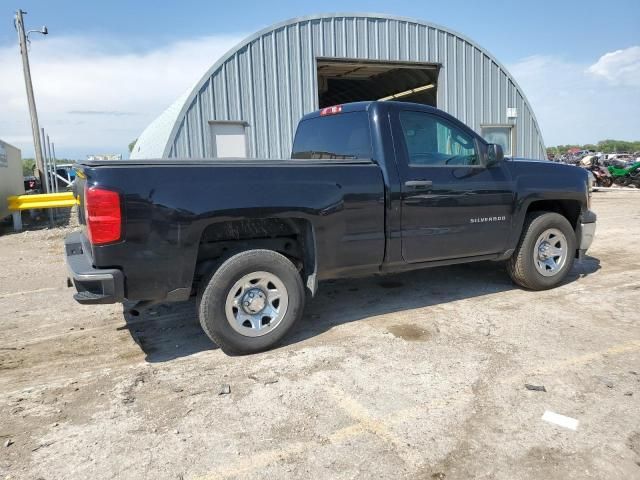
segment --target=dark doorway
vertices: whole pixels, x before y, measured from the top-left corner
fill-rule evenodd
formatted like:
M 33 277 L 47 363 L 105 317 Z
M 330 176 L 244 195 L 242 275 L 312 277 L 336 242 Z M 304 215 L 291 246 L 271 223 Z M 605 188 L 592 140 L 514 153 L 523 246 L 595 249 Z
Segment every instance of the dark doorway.
M 373 100 L 389 100 L 408 101 L 432 106 L 436 106 L 439 65 L 426 63 L 406 62 L 368 61 L 349 59 L 317 58 L 317 64 L 319 108 L 350 102 Z

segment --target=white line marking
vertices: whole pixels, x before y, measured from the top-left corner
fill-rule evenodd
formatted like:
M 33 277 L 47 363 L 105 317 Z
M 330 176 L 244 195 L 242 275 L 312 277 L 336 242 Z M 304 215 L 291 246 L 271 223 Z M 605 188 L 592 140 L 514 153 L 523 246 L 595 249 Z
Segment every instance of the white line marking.
M 552 412 L 547 410 L 541 418 L 543 420 L 556 425 L 569 429 L 576 431 L 578 426 L 579 420 L 559 414 Z

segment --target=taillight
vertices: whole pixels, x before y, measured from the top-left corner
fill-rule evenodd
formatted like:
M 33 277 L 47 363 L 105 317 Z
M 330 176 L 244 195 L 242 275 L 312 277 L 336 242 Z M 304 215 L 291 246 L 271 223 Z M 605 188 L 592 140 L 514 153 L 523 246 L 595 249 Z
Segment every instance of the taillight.
M 87 234 L 90 242 L 95 245 L 110 243 L 120 240 L 121 236 L 121 225 L 122 221 L 120 199 L 120 195 L 116 192 L 98 187 L 85 188 L 84 205 L 85 203 L 85 216 L 87 227 Z
M 320 110 L 320 116 L 324 116 L 338 114 L 342 112 L 342 105 L 337 105 L 335 106 L 327 107 Z

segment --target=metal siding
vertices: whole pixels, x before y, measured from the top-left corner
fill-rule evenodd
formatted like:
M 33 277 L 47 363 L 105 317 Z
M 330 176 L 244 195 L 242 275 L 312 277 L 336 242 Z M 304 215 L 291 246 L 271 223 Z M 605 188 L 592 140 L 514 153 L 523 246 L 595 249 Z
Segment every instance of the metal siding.
M 524 122 L 522 126 L 522 129 L 524 133 L 524 137 L 523 150 L 528 151 L 532 148 L 531 139 L 532 127 L 532 123 L 530 120 L 530 116 L 528 110 L 529 109 L 525 109 Z
M 517 153 L 524 151 L 524 130 L 519 124 L 522 122 L 516 122 L 516 149 Z M 522 96 L 520 92 L 516 92 L 516 96 L 515 105 L 518 110 L 519 116 L 523 116 L 525 114 L 524 107 L 524 102 Z
M 482 117 L 482 54 L 476 47 L 472 46 L 471 49 L 472 53 L 471 68 L 471 84 L 473 88 L 473 94 L 472 98 L 473 106 L 473 123 L 472 128 L 475 130 L 480 131 L 480 120 Z
M 175 157 L 182 158 L 188 158 L 186 150 L 184 146 L 185 140 L 185 136 L 183 134 L 185 119 L 183 118 L 174 142 L 173 149 Z
M 264 37 L 263 45 L 264 77 L 264 86 L 267 115 L 267 124 L 269 127 L 269 134 L 265 140 L 268 144 L 269 152 L 279 152 L 278 142 L 280 114 L 277 95 L 279 94 L 277 74 L 275 67 L 278 60 L 278 55 L 274 43 L 275 31 L 269 35 Z
M 200 104 L 200 110 L 199 119 L 201 126 L 202 137 L 201 142 L 205 157 L 212 157 L 211 147 L 207 133 L 209 119 L 213 118 L 212 103 L 212 90 L 210 85 L 211 83 L 210 78 L 199 92 Z
M 371 58 L 369 51 L 369 44 L 367 40 L 368 39 L 367 24 L 366 20 L 359 18 L 354 23 L 354 35 L 356 40 L 357 52 L 357 58 Z
M 281 96 L 281 102 L 282 108 L 285 113 L 283 120 L 283 127 L 281 130 L 281 144 L 286 145 L 291 145 L 293 141 L 293 125 L 291 87 L 291 50 L 289 46 L 289 36 L 287 28 L 283 28 L 279 33 L 277 37 L 278 48 L 281 49 L 284 61 L 279 63 L 278 70 L 278 74 L 280 78 L 284 79 L 283 84 L 283 90 Z
M 390 45 L 388 40 L 389 36 L 389 22 L 377 22 L 378 41 L 379 49 L 379 53 L 378 60 L 388 60 L 390 57 L 389 49 Z
M 421 25 L 415 24 L 415 40 L 416 44 L 414 46 L 415 51 L 415 55 L 420 61 L 424 62 L 428 62 L 428 43 L 427 28 Z
M 427 42 L 427 60 L 432 63 L 438 62 L 437 58 L 438 58 L 437 50 L 438 46 L 437 41 L 437 33 L 436 28 L 428 27 Z
M 301 56 L 300 49 L 300 45 L 297 34 L 298 30 L 296 26 L 288 27 L 287 33 L 288 37 L 290 63 L 289 67 L 290 77 L 290 85 L 291 113 L 292 123 L 295 124 L 298 118 L 302 117 L 303 107 L 303 97 L 301 75 L 300 60 Z
M 388 49 L 389 55 L 389 60 L 399 60 L 400 46 L 399 30 L 398 25 L 398 21 L 394 20 L 390 20 L 388 23 L 388 30 L 387 41 L 389 45 Z
M 479 83 L 476 73 L 476 48 L 471 44 L 465 42 L 465 77 L 464 81 L 467 92 L 466 111 L 467 109 L 467 122 L 470 127 L 476 130 L 478 126 L 477 117 L 477 102 Z
M 409 59 L 409 55 L 408 51 L 409 47 L 408 42 L 408 26 L 406 22 L 399 22 L 398 27 L 398 59 L 407 61 Z
M 367 45 L 367 54 L 368 58 L 377 59 L 379 58 L 380 45 L 379 44 L 379 38 L 378 23 L 373 19 L 366 19 L 365 26 L 365 34 L 364 38 Z
M 324 18 L 326 19 L 322 19 L 321 26 L 321 42 L 323 43 L 323 47 L 324 55 L 330 57 L 335 55 L 333 51 L 333 47 L 334 43 L 333 40 L 334 36 L 333 25 L 333 19 L 329 18 Z
M 260 117 L 262 126 L 260 133 L 259 142 L 263 148 L 263 156 L 269 158 L 273 152 L 271 140 L 271 132 L 272 118 L 273 113 L 270 109 L 270 102 L 269 96 L 271 92 L 268 87 L 271 80 L 270 71 L 271 62 L 269 62 L 269 58 L 268 39 L 263 36 L 260 40 L 259 60 L 260 62 L 261 74 L 257 76 L 257 82 L 259 85 L 262 101 L 262 108 Z
M 254 156 L 256 151 L 255 124 L 255 101 L 253 81 L 253 73 L 251 61 L 251 44 L 239 51 L 237 67 L 240 77 L 240 88 L 242 104 L 242 110 L 239 116 L 240 120 L 248 121 L 249 125 L 247 129 L 248 141 L 248 156 Z
M 197 138 L 196 141 L 198 155 L 202 157 L 206 157 L 204 141 L 206 137 L 204 134 L 202 109 L 201 102 L 201 97 L 199 94 L 196 99 L 197 105 L 196 116 L 196 120 L 197 126 L 195 130 Z
M 441 64 L 437 95 L 438 108 L 448 112 L 478 131 L 483 124 L 507 123 L 506 107 L 518 108 L 516 123 L 516 155 L 539 158 L 544 156 L 544 144 L 531 110 L 522 93 L 506 71 L 480 47 L 445 29 L 420 22 L 379 16 L 348 16 L 337 15 L 292 21 L 263 32 L 231 53 L 199 83 L 199 88 L 190 96 L 165 144 L 165 153 L 170 157 L 211 157 L 208 121 L 213 120 L 241 120 L 249 122 L 250 155 L 257 157 L 278 158 L 288 157 L 298 119 L 303 115 L 317 108 L 317 90 L 316 57 L 356 58 L 366 60 L 415 61 Z M 147 134 L 153 142 L 163 141 L 157 135 Z
M 463 122 L 467 124 L 467 113 L 469 106 L 467 103 L 467 92 L 470 86 L 465 83 L 466 71 L 466 61 L 465 42 L 460 39 L 455 39 L 456 49 L 455 53 L 456 59 L 456 92 L 455 90 L 456 111 L 455 116 Z

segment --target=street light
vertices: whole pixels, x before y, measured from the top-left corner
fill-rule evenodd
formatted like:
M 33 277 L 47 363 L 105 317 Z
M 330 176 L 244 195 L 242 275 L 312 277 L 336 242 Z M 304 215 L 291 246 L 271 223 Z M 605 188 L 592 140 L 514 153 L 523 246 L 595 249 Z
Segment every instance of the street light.
M 45 35 L 46 35 L 48 34 L 48 30 L 46 26 L 44 26 L 39 30 L 29 30 L 26 34 L 27 39 L 31 33 L 39 33 Z M 28 12 L 23 12 L 21 13 L 25 14 Z

